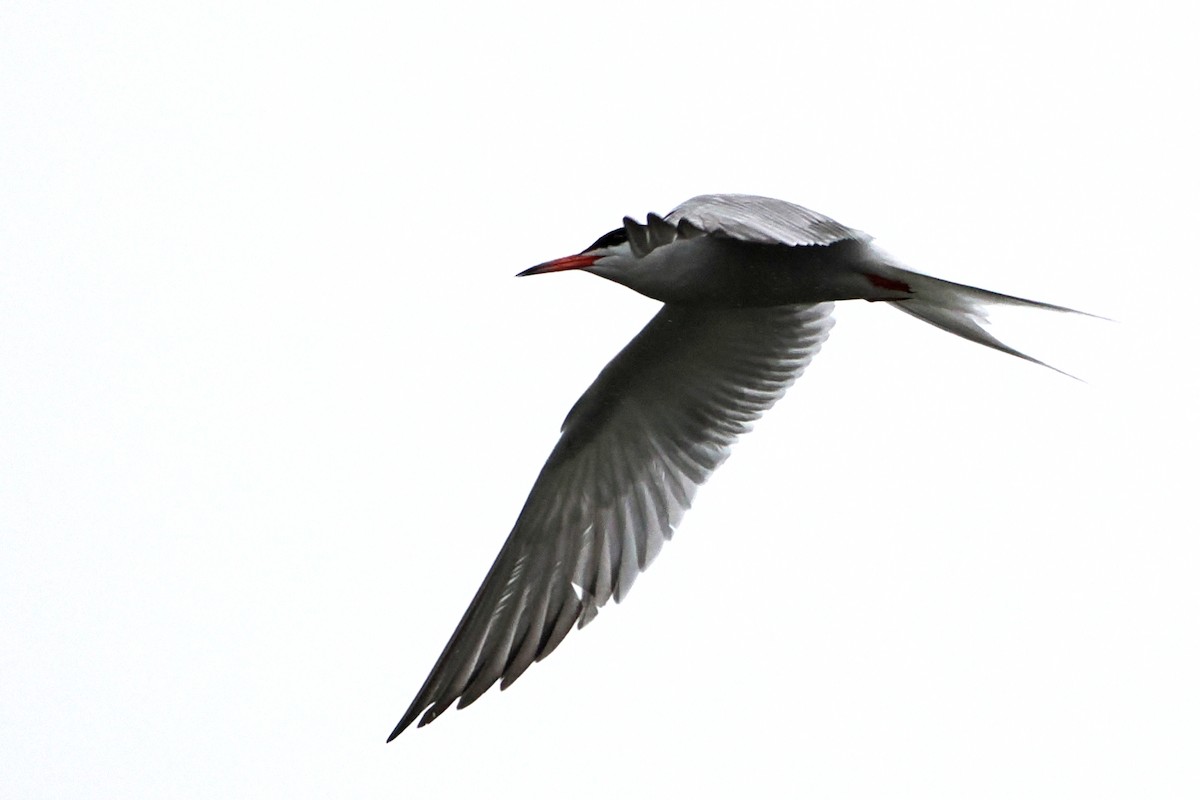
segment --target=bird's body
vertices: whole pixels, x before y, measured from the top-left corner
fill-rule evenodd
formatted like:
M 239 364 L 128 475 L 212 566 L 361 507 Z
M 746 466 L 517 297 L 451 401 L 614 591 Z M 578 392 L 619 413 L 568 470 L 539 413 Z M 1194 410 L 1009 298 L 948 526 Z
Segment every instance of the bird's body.
M 900 299 L 908 293 L 871 284 L 867 272 L 890 271 L 866 234 L 846 227 L 794 205 L 773 199 L 730 195 L 709 195 L 692 199 L 661 219 L 652 213 L 644 226 L 627 218 L 623 228 L 626 252 L 603 258 L 589 270 L 663 302 L 683 306 L 728 307 L 761 307 L 851 299 Z
M 733 307 L 761 307 L 851 299 L 900 299 L 905 292 L 882 290 L 868 281 L 862 270 L 870 264 L 873 249 L 869 243 L 849 240 L 822 246 L 794 247 L 748 242 L 730 238 L 704 237 L 684 240 L 650 252 L 639 260 L 636 281 L 630 287 L 654 299 L 679 306 Z M 602 264 L 593 270 L 597 275 L 608 277 Z
M 559 442 L 547 460 L 506 543 L 422 689 L 388 740 L 395 737 L 419 717 L 425 725 L 456 701 L 465 707 L 500 679 L 503 688 L 556 647 L 573 624 L 585 625 L 611 597 L 619 601 L 677 527 L 697 488 L 727 456 L 733 441 L 779 398 L 813 358 L 832 326 L 832 300 L 861 299 L 887 302 L 931 324 L 984 345 L 1039 363 L 999 342 L 981 327 L 987 305 L 1010 304 L 1064 311 L 1070 310 L 951 283 L 904 269 L 873 244 L 869 236 L 799 206 L 778 200 L 744 195 L 707 195 L 691 199 L 664 217 L 649 215 L 644 225 L 629 218 L 582 253 L 547 262 L 520 274 L 585 269 L 666 303 L 648 325 L 608 364 L 566 417 Z

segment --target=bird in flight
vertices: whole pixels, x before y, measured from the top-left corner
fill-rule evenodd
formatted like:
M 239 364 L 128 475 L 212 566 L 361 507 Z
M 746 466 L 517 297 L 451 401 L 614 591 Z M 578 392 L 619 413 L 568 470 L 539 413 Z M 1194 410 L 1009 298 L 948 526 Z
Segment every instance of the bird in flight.
M 1009 305 L 1072 312 L 1066 308 L 969 287 L 909 271 L 872 243 L 870 236 L 803 207 L 780 200 L 749 195 L 717 194 L 694 197 L 662 217 L 651 213 L 644 224 L 629 218 L 583 251 L 534 266 L 520 276 L 583 269 L 665 303 L 640 333 L 607 365 L 566 416 L 560 438 L 541 471 L 505 544 L 418 694 L 389 737 L 390 742 L 415 721 L 424 726 L 456 702 L 463 709 L 500 680 L 502 690 L 557 647 L 573 625 L 585 626 L 610 598 L 619 602 L 676 529 L 699 487 L 726 458 L 735 439 L 779 399 L 810 363 L 831 329 L 833 300 L 881 301 L 948 332 L 1035 363 L 1042 363 L 1000 342 L 982 327 L 988 306 Z

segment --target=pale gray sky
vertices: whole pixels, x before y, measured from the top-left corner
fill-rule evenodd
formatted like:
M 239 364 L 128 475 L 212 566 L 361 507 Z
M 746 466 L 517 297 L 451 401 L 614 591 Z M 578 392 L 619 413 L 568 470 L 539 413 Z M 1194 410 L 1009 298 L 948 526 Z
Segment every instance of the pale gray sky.
M 1188 3 L 637 3 L 305 4 L 17 3 L 0 29 L 0 795 L 7 797 L 645 797 L 690 794 L 824 797 L 1169 797 L 1200 793 L 1200 590 L 1195 520 L 1197 224 L 1197 10 Z M 782 196 L 869 232 L 915 269 L 949 279 L 1095 312 L 1119 320 L 1010 319 L 1014 343 L 1087 380 L 1084 384 L 966 343 L 881 306 L 842 304 L 832 337 L 810 370 L 706 486 L 678 534 L 632 592 L 511 687 L 384 746 L 497 552 L 573 400 L 654 311 L 655 303 L 585 274 L 513 279 L 519 269 L 581 248 L 629 214 L 662 213 L 693 194 L 723 190 Z

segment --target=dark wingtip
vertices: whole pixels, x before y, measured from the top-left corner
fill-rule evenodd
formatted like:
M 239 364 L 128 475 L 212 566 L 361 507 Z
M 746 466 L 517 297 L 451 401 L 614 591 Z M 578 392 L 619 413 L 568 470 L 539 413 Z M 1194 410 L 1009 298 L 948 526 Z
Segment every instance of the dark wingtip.
M 387 739 L 387 743 L 389 743 L 399 736 L 402 732 L 408 728 L 417 717 L 422 709 L 418 709 L 410 708 L 399 722 L 393 731 Z

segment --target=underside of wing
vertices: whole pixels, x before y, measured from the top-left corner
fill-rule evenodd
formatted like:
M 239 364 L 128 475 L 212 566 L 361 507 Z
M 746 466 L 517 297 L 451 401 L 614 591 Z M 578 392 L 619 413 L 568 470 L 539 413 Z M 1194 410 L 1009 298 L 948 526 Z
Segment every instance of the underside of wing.
M 827 245 L 846 240 L 870 241 L 870 237 L 865 233 L 845 226 L 825 216 L 795 204 L 772 198 L 739 194 L 715 194 L 697 196 L 685 202 L 668 214 L 665 219 L 669 224 L 689 224 L 707 233 L 729 236 L 748 242 L 793 246 L 814 245 Z
M 460 708 L 472 703 L 499 679 L 503 689 L 557 646 L 575 623 L 583 627 L 610 598 L 620 601 L 679 524 L 698 487 L 727 456 L 733 441 L 779 398 L 810 362 L 832 327 L 831 303 L 744 309 L 700 309 L 666 305 L 607 366 L 566 417 L 560 439 L 543 468 L 506 543 L 417 697 L 392 733 L 389 741 L 419 718 L 424 726 L 457 701 Z

